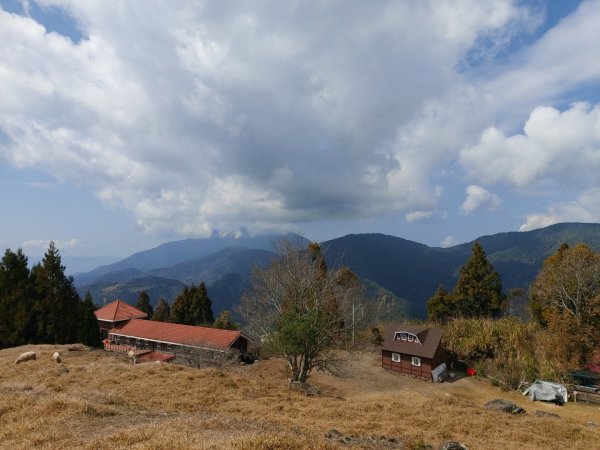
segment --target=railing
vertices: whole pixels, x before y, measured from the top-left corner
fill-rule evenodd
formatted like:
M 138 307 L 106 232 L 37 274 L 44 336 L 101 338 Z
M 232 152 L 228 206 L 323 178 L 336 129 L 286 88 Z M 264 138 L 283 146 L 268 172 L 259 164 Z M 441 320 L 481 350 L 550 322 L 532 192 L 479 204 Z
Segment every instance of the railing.
M 130 351 L 134 351 L 135 355 L 138 355 L 149 352 L 149 349 L 144 349 L 137 347 L 121 344 L 114 343 L 110 341 L 107 340 L 103 341 L 105 351 L 112 351 L 124 353 L 128 353 Z

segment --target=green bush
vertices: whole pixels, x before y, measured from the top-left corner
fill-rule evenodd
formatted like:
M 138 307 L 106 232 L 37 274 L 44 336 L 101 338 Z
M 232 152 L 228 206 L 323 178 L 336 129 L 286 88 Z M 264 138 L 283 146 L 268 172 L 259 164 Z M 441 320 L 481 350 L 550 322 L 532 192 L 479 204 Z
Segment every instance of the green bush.
M 533 322 L 523 322 L 513 316 L 497 320 L 480 318 L 456 319 L 445 325 L 444 346 L 459 357 L 474 365 L 479 374 L 491 377 L 508 386 L 516 388 L 524 381 L 532 381 L 539 378 L 551 381 L 561 382 L 569 371 L 575 368 L 568 362 L 574 359 L 568 357 L 569 348 L 559 336 L 554 336 Z

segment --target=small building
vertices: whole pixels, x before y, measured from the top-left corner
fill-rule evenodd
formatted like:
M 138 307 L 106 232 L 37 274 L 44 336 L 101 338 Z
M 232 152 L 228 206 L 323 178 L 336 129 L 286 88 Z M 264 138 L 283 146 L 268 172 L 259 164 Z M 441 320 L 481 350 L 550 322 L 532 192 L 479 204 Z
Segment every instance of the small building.
M 387 326 L 382 335 L 384 340 L 381 348 L 382 368 L 392 371 L 419 377 L 433 381 L 432 371 L 442 364 L 448 362 L 448 355 L 441 345 L 442 329 L 433 327 L 396 323 Z
M 121 300 L 116 300 L 98 309 L 94 313 L 98 321 L 101 335 L 101 339 L 106 339 L 110 331 L 114 328 L 124 324 L 132 319 L 143 319 L 147 317 L 146 313 L 136 308 Z

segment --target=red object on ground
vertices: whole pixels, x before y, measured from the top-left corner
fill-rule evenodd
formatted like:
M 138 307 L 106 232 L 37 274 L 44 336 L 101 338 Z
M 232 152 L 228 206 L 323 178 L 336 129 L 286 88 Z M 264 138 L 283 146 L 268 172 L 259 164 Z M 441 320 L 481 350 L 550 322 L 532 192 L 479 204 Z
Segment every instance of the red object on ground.
M 475 376 L 477 373 L 475 369 L 476 368 L 469 367 L 466 372 L 468 376 Z

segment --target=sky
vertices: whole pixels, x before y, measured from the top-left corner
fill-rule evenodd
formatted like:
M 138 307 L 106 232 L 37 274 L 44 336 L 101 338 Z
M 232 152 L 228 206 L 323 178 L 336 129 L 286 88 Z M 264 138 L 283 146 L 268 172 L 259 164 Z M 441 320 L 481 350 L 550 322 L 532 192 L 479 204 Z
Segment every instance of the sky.
M 252 235 L 293 231 L 317 242 L 352 233 L 385 233 L 435 246 L 449 246 L 498 232 L 531 230 L 559 222 L 600 222 L 600 1 L 420 0 L 364 2 L 360 0 L 296 1 L 184 1 L 0 0 L 0 247 L 23 248 L 26 254 L 41 254 L 53 239 L 64 256 L 125 256 L 167 241 L 229 232 L 243 227 Z

